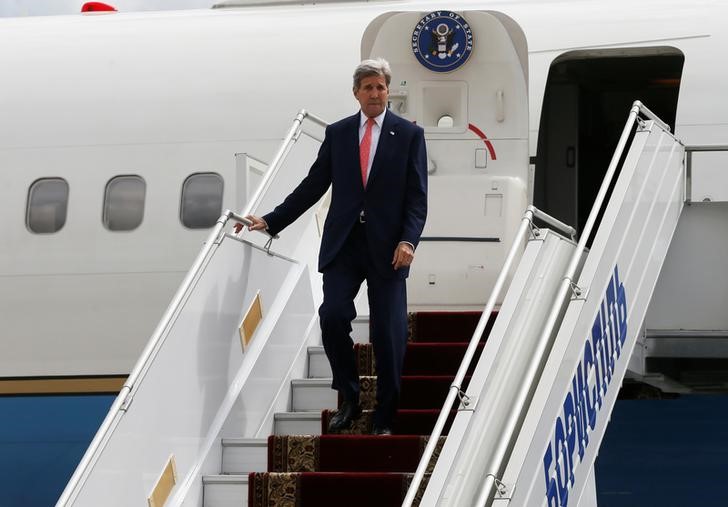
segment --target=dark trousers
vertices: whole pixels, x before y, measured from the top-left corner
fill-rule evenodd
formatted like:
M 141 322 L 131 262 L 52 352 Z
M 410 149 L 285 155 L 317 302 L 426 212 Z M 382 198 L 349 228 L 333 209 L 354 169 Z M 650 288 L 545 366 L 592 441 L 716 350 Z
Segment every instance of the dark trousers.
M 354 300 L 363 281 L 367 280 L 371 324 L 370 330 L 376 363 L 377 379 L 377 406 L 374 416 L 374 425 L 390 427 L 398 405 L 402 367 L 407 340 L 406 295 L 406 280 L 397 278 L 383 278 L 375 269 L 370 257 L 364 225 L 357 223 L 334 261 L 323 270 L 323 302 L 319 310 L 323 344 L 333 372 L 332 388 L 338 390 L 346 401 L 358 402 L 360 386 L 351 336 L 351 323 L 356 315 Z

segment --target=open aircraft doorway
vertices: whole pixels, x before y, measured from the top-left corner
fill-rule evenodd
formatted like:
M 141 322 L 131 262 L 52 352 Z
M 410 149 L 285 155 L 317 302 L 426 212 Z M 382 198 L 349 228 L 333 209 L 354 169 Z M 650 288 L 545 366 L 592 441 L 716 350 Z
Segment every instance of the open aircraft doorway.
M 546 85 L 539 131 L 534 188 L 534 204 L 551 215 L 582 230 L 623 128 L 625 116 L 635 100 L 640 100 L 674 129 L 684 56 L 679 50 L 669 47 L 642 47 L 598 50 L 583 50 L 568 52 L 555 59 L 551 66 Z

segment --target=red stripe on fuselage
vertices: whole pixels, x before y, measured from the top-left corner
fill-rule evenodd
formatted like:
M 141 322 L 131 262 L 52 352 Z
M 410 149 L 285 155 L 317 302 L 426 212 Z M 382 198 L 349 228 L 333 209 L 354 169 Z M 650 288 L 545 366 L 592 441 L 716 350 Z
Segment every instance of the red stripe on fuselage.
M 473 131 L 476 135 L 482 139 L 486 146 L 489 151 L 492 160 L 496 160 L 496 154 L 493 146 L 491 142 L 483 132 L 477 127 L 472 124 L 468 125 L 469 130 Z

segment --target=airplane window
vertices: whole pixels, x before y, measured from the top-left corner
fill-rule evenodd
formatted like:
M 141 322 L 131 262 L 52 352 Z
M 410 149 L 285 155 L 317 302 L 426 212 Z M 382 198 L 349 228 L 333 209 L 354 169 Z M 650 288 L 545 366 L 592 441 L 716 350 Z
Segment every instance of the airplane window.
M 181 200 L 180 217 L 184 226 L 193 229 L 212 227 L 220 216 L 222 211 L 223 181 L 222 177 L 216 173 L 197 173 L 188 177 L 183 184 Z
M 30 186 L 26 214 L 26 224 L 29 230 L 36 233 L 53 233 L 59 231 L 65 224 L 67 212 L 69 189 L 68 183 L 64 179 L 58 178 L 43 178 L 36 181 Z
M 103 219 L 104 226 L 111 231 L 127 231 L 135 229 L 141 224 L 144 213 L 146 183 L 140 176 L 132 175 L 113 177 L 107 184 L 104 198 Z

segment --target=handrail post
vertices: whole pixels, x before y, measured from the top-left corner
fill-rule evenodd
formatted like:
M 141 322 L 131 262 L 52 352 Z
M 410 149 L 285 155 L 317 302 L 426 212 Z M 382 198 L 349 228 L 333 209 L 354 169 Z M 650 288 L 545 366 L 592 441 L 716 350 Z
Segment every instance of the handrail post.
M 638 113 L 640 113 L 656 123 L 666 132 L 670 133 L 671 131 L 670 126 L 660 119 L 657 115 L 644 105 L 641 101 L 638 100 L 633 103 L 633 109 L 638 107 Z
M 534 217 L 539 219 L 548 224 L 560 230 L 568 235 L 571 239 L 575 238 L 577 233 L 576 229 L 572 227 L 567 225 L 555 218 L 550 216 L 534 206 L 530 205 L 527 209 L 533 210 Z
M 261 198 L 267 191 L 273 179 L 278 172 L 278 168 L 290 149 L 292 143 L 299 133 L 303 121 L 307 115 L 306 111 L 302 109 L 294 118 L 293 123 L 270 164 L 268 169 L 256 191 L 240 215 L 245 216 L 249 215 L 254 208 L 258 205 Z
M 303 121 L 307 118 L 311 121 L 321 126 L 328 126 L 327 122 L 303 109 L 301 109 L 294 118 L 293 124 L 287 133 L 279 149 L 270 164 L 268 169 L 263 177 L 263 180 L 253 196 L 245 207 L 239 214 L 245 216 L 249 215 L 258 205 L 263 197 L 267 192 L 292 146 L 297 140 L 301 133 Z

